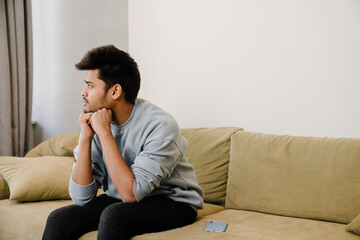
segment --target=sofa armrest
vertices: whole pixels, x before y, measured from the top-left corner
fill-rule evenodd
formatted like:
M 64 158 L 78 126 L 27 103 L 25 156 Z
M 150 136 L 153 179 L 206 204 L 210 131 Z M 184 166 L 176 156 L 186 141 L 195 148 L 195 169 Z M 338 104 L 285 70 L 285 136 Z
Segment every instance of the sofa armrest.
M 3 199 L 8 199 L 10 195 L 10 193 L 8 185 L 2 174 L 0 172 L 0 200 Z

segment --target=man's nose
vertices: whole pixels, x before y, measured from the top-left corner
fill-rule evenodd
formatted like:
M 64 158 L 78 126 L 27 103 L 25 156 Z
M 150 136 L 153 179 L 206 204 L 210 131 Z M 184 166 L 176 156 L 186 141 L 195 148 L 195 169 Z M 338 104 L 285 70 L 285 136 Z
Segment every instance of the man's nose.
M 86 85 L 81 91 L 81 95 L 84 96 L 86 96 L 87 92 L 86 89 Z

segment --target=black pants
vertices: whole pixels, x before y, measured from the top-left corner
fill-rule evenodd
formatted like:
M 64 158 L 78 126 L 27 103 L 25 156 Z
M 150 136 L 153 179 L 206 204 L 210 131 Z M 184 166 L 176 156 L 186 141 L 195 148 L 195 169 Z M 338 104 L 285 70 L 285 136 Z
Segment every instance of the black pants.
M 98 239 L 104 240 L 109 239 L 113 240 L 118 239 L 128 239 L 133 236 L 145 233 L 162 231 L 184 226 L 193 223 L 196 218 L 196 212 L 188 204 L 174 201 L 165 197 L 150 197 L 135 203 L 126 203 L 103 194 L 95 199 L 94 202 L 86 206 L 72 205 L 57 209 L 50 214 L 48 218 L 43 236 L 43 240 L 55 240 L 59 239 L 64 240 L 77 239 L 87 232 L 98 230 Z

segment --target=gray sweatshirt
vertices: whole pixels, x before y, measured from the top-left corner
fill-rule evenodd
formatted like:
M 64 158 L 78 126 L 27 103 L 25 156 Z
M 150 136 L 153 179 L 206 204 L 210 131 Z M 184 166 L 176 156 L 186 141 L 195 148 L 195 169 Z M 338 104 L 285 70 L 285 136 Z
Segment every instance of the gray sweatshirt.
M 120 125 L 111 124 L 111 131 L 116 141 L 123 158 L 135 176 L 133 190 L 137 201 L 141 201 L 144 197 L 159 195 L 165 196 L 179 202 L 186 202 L 196 210 L 203 207 L 203 191 L 198 185 L 196 176 L 192 165 L 188 163 L 185 153 L 187 142 L 182 136 L 176 121 L 173 117 L 161 109 L 145 100 L 141 99 L 137 99 L 130 117 L 124 124 Z M 92 142 L 91 155 L 92 169 L 95 181 L 86 187 L 78 184 L 70 177 L 69 191 L 71 197 L 75 204 L 82 205 L 90 203 L 96 196 L 99 186 L 109 196 L 117 199 L 121 199 L 110 176 L 103 153 L 99 137 L 95 134 Z M 79 144 L 74 150 L 75 159 L 77 157 L 79 148 Z

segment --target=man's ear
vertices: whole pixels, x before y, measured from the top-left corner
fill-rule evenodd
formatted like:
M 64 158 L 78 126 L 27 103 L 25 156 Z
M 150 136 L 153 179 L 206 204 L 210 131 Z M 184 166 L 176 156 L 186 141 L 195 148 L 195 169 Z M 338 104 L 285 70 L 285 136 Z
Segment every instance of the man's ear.
M 112 87 L 111 92 L 111 96 L 113 99 L 117 99 L 121 96 L 122 92 L 122 88 L 120 84 L 116 84 Z

